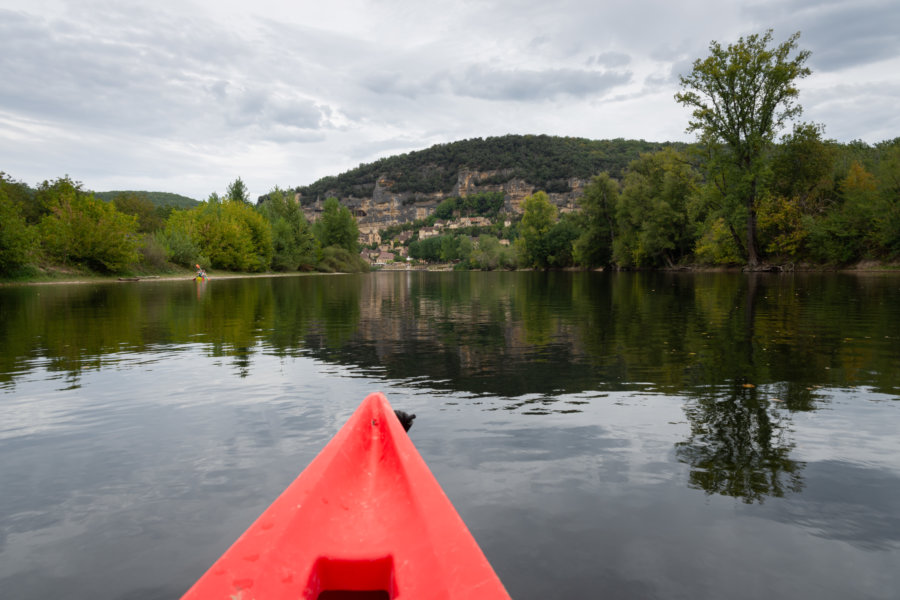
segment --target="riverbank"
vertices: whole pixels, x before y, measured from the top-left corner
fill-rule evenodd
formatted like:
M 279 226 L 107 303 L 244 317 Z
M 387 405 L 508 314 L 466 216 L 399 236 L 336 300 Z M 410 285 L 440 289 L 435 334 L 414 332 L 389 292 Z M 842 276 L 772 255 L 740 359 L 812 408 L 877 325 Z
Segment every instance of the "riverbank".
M 0 280 L 0 286 L 31 285 L 80 284 L 110 282 L 137 283 L 144 281 L 160 281 L 189 280 L 195 278 L 195 270 L 183 269 L 158 273 L 152 273 L 105 275 L 83 271 L 60 269 L 47 270 L 32 278 L 24 278 L 20 280 Z M 763 265 L 755 272 L 782 273 L 805 273 L 824 272 L 847 273 L 900 273 L 900 262 L 883 263 L 875 261 L 862 261 L 854 265 L 844 266 L 799 264 L 779 265 Z M 214 271 L 208 273 L 210 279 L 259 278 L 288 277 L 321 274 L 327 274 L 319 271 L 301 272 L 246 272 Z M 414 265 L 398 263 L 381 266 L 375 270 L 388 271 L 428 271 L 432 272 L 453 271 L 455 265 L 451 263 L 419 264 Z M 635 270 L 677 272 L 748 272 L 746 267 L 733 266 L 689 265 L 663 269 L 630 269 Z M 576 271 L 584 269 L 565 269 Z
M 0 286 L 33 285 L 81 284 L 96 283 L 139 283 L 145 281 L 165 281 L 192 280 L 197 276 L 195 271 L 186 269 L 182 271 L 154 274 L 104 275 L 92 273 L 57 271 L 45 274 L 39 278 L 16 280 L 6 280 L 0 281 Z M 288 273 L 280 272 L 254 273 L 248 272 L 231 272 L 227 271 L 215 272 L 207 272 L 210 280 L 223 279 L 277 277 L 289 277 L 316 274 L 323 274 L 318 272 L 292 272 Z

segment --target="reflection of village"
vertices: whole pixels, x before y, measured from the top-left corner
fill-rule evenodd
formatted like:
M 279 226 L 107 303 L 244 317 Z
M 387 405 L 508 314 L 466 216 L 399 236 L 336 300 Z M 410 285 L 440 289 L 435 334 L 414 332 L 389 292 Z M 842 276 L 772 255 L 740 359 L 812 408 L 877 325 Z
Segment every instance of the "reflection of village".
M 475 227 L 489 227 L 493 225 L 492 220 L 486 217 L 477 216 L 473 217 L 461 217 L 450 221 L 436 220 L 433 226 L 426 226 L 414 231 L 404 231 L 397 235 L 388 243 L 382 243 L 382 238 L 377 228 L 373 227 L 364 228 L 360 226 L 359 245 L 365 248 L 360 252 L 361 257 L 371 265 L 388 269 L 397 268 L 403 269 L 410 268 L 412 260 L 409 255 L 408 243 L 414 239 L 424 240 L 429 238 L 435 237 L 461 229 Z M 509 246 L 509 240 L 501 239 L 499 244 Z M 509 227 L 512 222 L 508 219 L 503 222 L 505 227 Z M 477 244 L 477 239 L 473 239 L 473 244 Z
M 343 347 L 348 359 L 355 364 L 375 363 L 393 378 L 404 379 L 428 372 L 435 381 L 446 381 L 447 386 L 476 393 L 500 393 L 514 396 L 528 391 L 546 393 L 563 389 L 582 390 L 596 375 L 587 364 L 590 360 L 575 323 L 545 310 L 532 308 L 531 301 L 540 301 L 514 285 L 499 284 L 496 278 L 472 277 L 463 290 L 456 279 L 431 276 L 411 269 L 407 275 L 393 273 L 366 277 L 359 289 L 359 317 L 352 342 Z

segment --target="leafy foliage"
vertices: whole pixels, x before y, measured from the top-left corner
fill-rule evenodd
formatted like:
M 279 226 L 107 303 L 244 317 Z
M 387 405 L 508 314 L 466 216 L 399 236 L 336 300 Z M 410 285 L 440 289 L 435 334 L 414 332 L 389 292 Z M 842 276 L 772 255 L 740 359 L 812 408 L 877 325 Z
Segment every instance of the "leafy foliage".
M 670 148 L 654 154 L 643 155 L 631 164 L 625 178 L 622 192 L 616 204 L 616 220 L 618 232 L 615 239 L 613 252 L 616 263 L 622 266 L 672 266 L 693 252 L 694 238 L 690 227 L 687 207 L 690 199 L 695 193 L 699 178 L 688 164 L 684 155 Z
M 229 270 L 257 272 L 268 270 L 273 254 L 272 231 L 266 219 L 251 206 L 243 202 L 221 201 L 213 194 L 210 200 L 191 210 L 173 213 L 167 224 L 166 233 L 171 260 L 190 266 L 189 256 L 194 255 L 194 260 L 200 265 Z
M 313 226 L 313 231 L 322 247 L 335 246 L 342 248 L 351 253 L 355 254 L 358 250 L 358 243 L 359 231 L 355 220 L 348 208 L 340 204 L 337 198 L 332 197 L 325 200 L 323 211 L 321 215 Z
M 316 263 L 316 240 L 299 204 L 294 201 L 292 195 L 276 187 L 268 194 L 265 202 L 260 205 L 259 210 L 271 225 L 273 249 L 272 268 L 279 271 L 311 270 Z
M 239 176 L 237 179 L 228 185 L 225 196 L 225 199 L 232 202 L 238 202 L 249 203 L 249 193 L 244 183 Z
M 84 193 L 75 187 L 64 184 L 56 187 L 60 192 L 50 206 L 50 213 L 43 217 L 39 227 L 44 250 L 49 257 L 62 263 L 83 265 L 101 272 L 121 272 L 139 260 L 138 249 L 137 221 L 136 217 L 118 212 L 114 206 Z
M 694 109 L 687 131 L 697 131 L 710 152 L 708 167 L 714 174 L 710 179 L 719 178 L 720 192 L 746 210 L 746 232 L 745 245 L 747 261 L 753 267 L 759 262 L 756 234 L 757 206 L 760 197 L 763 175 L 775 136 L 787 121 L 799 115 L 802 109 L 796 102 L 799 91 L 794 82 L 812 73 L 804 65 L 810 54 L 804 50 L 791 55 L 796 50 L 799 33 L 794 34 L 781 44 L 772 49 L 772 29 L 762 35 L 754 34 L 724 48 L 717 42 L 711 41 L 709 57 L 695 61 L 691 73 L 680 77 L 682 92 L 674 96 L 678 102 Z
M 322 249 L 322 257 L 317 266 L 318 270 L 324 272 L 341 272 L 345 273 L 356 272 L 365 272 L 369 270 L 368 264 L 357 254 L 349 252 L 346 248 L 331 245 Z
M 604 266 L 610 264 L 613 240 L 615 236 L 615 212 L 618 201 L 619 191 L 619 184 L 610 177 L 608 173 L 603 173 L 594 177 L 585 188 L 584 194 L 579 200 L 582 215 L 583 231 L 574 244 L 573 252 L 576 263 L 586 267 Z
M 519 264 L 528 267 L 546 268 L 550 266 L 552 251 L 550 232 L 557 219 L 557 209 L 555 205 L 551 204 L 546 193 L 538 192 L 530 196 L 526 197 L 523 203 L 523 214 L 517 248 L 519 252 Z
M 36 238 L 34 228 L 28 225 L 21 213 L 21 205 L 10 197 L 10 187 L 14 196 L 18 188 L 17 184 L 0 172 L 0 276 L 8 276 L 16 273 L 28 264 L 36 247 Z
M 509 269 L 516 267 L 516 262 L 515 251 L 509 246 L 501 245 L 500 241 L 495 237 L 488 235 L 480 235 L 477 240 L 477 245 L 474 246 L 470 254 L 469 261 L 471 267 L 484 270 Z

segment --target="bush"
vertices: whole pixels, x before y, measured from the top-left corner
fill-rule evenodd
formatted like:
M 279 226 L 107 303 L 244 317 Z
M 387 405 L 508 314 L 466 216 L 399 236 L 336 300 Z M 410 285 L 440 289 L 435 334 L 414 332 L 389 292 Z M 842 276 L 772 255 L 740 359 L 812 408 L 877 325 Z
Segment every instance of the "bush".
M 167 251 L 165 245 L 160 242 L 157 236 L 147 234 L 143 238 L 139 248 L 139 252 L 142 258 L 144 264 L 157 270 L 164 270 L 167 266 Z
M 166 230 L 158 232 L 154 236 L 157 244 L 165 248 L 168 260 L 176 264 L 187 267 L 193 267 L 196 263 L 209 264 L 208 260 L 202 261 L 200 248 L 194 241 L 188 231 L 182 227 L 177 218 L 170 220 Z
M 367 272 L 369 269 L 369 264 L 358 255 L 351 253 L 344 248 L 336 246 L 330 246 L 322 249 L 322 257 L 317 266 L 318 271 L 331 273 L 340 272 L 344 273 L 361 272 Z

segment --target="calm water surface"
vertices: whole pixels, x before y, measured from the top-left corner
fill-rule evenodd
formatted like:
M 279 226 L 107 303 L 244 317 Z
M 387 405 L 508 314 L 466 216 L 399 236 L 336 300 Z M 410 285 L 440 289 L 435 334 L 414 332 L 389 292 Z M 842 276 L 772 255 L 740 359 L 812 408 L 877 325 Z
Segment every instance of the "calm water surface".
M 298 474 L 370 391 L 383 390 L 395 407 L 419 414 L 411 436 L 514 598 L 689 598 L 896 599 L 900 580 L 900 276 L 808 275 L 533 273 L 410 273 L 258 279 L 3 287 L 0 299 L 0 597 L 15 599 L 49 598 L 147 600 L 178 597 Z

